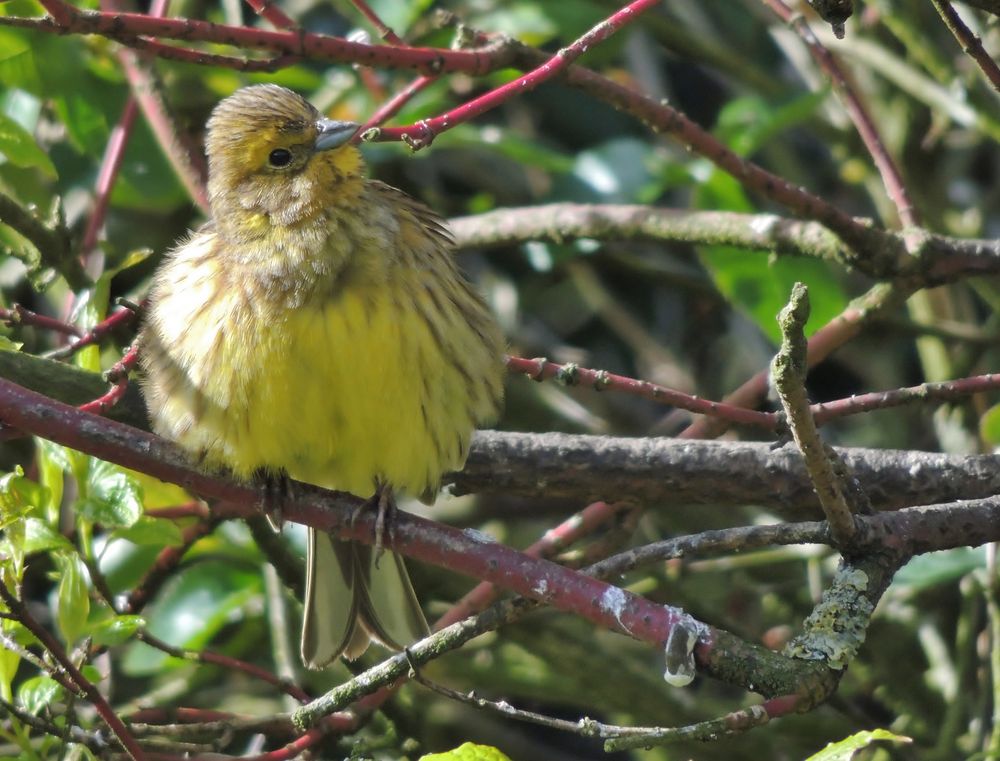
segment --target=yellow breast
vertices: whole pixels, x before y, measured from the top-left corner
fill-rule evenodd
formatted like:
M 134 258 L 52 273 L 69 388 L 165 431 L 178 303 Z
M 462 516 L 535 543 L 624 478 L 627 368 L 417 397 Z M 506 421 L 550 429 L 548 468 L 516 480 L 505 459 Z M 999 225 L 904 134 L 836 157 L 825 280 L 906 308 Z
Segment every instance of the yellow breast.
M 145 388 L 155 429 L 211 464 L 225 466 L 244 478 L 262 467 L 285 470 L 295 478 L 367 497 L 377 478 L 414 495 L 436 488 L 441 474 L 463 464 L 473 427 L 494 417 L 502 391 L 502 344 L 497 330 L 484 305 L 455 271 L 445 251 L 399 257 L 381 277 L 348 279 L 328 292 L 322 288 L 293 307 L 254 285 L 253 277 L 212 255 L 213 241 L 196 239 L 174 255 L 156 289 L 144 339 Z

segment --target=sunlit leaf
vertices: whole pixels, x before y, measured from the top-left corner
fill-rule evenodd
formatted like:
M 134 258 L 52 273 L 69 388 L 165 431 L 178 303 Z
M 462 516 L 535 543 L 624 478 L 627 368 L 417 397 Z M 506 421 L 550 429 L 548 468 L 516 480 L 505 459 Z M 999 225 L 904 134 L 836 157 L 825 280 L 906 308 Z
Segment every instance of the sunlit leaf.
M 806 761 L 850 761 L 858 751 L 863 749 L 875 742 L 884 741 L 900 744 L 906 744 L 912 742 L 911 738 L 895 734 L 885 729 L 875 729 L 877 730 L 859 732 L 838 742 L 829 744 L 821 751 L 809 757 Z
M 68 645 L 75 644 L 84 631 L 90 608 L 86 574 L 79 556 L 70 552 L 62 552 L 52 555 L 59 570 L 59 582 L 57 592 L 57 611 L 56 620 L 63 639 Z
M 494 747 L 468 742 L 450 751 L 440 753 L 426 754 L 420 757 L 420 761 L 510 761 L 509 757 L 501 751 Z
M 116 615 L 92 624 L 87 632 L 93 639 L 94 644 L 100 646 L 116 646 L 122 644 L 132 638 L 138 630 L 145 627 L 145 619 L 137 615 Z
M 60 684 L 50 677 L 44 675 L 31 678 L 22 683 L 18 689 L 17 699 L 22 709 L 32 715 L 36 715 L 51 703 L 62 695 L 64 689 Z
M 82 516 L 91 521 L 110 528 L 133 526 L 142 514 L 143 508 L 141 488 L 136 480 L 117 466 L 107 462 L 95 459 L 89 472 L 88 481 L 87 496 L 77 502 L 76 509 Z
M 38 145 L 31 134 L 13 119 L 5 114 L 0 113 L 0 155 L 4 156 L 7 160 L 19 167 L 37 167 L 51 177 L 55 177 L 57 173 L 55 167 L 48 156 Z

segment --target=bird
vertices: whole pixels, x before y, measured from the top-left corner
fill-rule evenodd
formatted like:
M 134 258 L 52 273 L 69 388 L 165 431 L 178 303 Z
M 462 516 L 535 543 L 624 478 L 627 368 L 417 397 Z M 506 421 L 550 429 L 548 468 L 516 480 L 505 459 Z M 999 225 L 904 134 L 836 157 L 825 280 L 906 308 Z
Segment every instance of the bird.
M 502 406 L 505 344 L 501 329 L 482 297 L 463 276 L 454 261 L 454 244 L 443 218 L 399 189 L 367 177 L 362 154 L 353 142 L 358 124 L 325 118 L 302 96 L 282 86 L 263 84 L 241 88 L 217 104 L 205 125 L 210 219 L 167 252 L 153 276 L 139 345 L 142 388 L 153 430 L 176 443 L 205 469 L 223 471 L 240 480 L 292 479 L 352 493 L 391 510 L 397 492 L 432 500 L 444 473 L 462 468 L 475 427 L 496 419 Z M 340 656 L 357 659 L 373 641 L 396 651 L 427 635 L 428 627 L 402 558 L 309 528 L 301 655 L 307 668 L 324 668 Z

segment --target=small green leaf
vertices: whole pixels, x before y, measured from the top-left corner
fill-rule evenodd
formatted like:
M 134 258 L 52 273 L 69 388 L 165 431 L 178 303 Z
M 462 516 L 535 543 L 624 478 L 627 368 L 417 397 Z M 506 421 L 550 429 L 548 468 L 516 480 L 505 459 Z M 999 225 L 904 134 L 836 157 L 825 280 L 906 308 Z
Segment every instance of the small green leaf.
M 50 177 L 57 177 L 57 171 L 48 156 L 38 145 L 32 135 L 13 119 L 0 111 L 0 153 L 11 163 L 19 167 L 37 167 Z
M 0 351 L 20 351 L 23 346 L 23 343 L 15 341 L 6 336 L 0 335 Z
M 12 699 L 12 684 L 21 661 L 20 656 L 15 652 L 6 648 L 0 648 L 0 696 L 9 701 Z M 26 630 L 19 622 L 9 619 L 2 619 L 0 623 L 0 630 L 9 638 L 20 643 L 26 640 Z
M 421 757 L 419 761 L 510 761 L 509 757 L 501 751 L 494 747 L 467 742 L 457 748 L 443 753 L 427 754 Z
M 850 761 L 857 751 L 867 747 L 872 743 L 878 741 L 888 741 L 898 744 L 913 742 L 911 738 L 894 734 L 885 729 L 877 729 L 872 731 L 864 731 L 857 733 L 838 742 L 827 745 L 824 749 L 810 757 L 805 761 Z
M 39 676 L 26 680 L 18 690 L 18 702 L 24 710 L 35 716 L 62 693 L 64 688 L 53 679 L 47 676 Z
M 963 577 L 979 569 L 985 569 L 987 564 L 985 547 L 972 548 L 963 547 L 950 550 L 931 553 L 914 557 L 894 576 L 891 587 L 894 591 L 903 591 L 916 592 L 943 584 L 953 584 Z
M 20 466 L 15 466 L 14 470 L 0 477 L 0 528 L 6 527 L 11 521 L 24 516 L 30 511 L 45 504 L 47 496 L 45 489 L 33 481 L 25 477 Z
M 138 630 L 145 627 L 145 618 L 135 615 L 119 615 L 98 622 L 90 626 L 88 632 L 93 639 L 94 645 L 105 646 L 114 646 L 122 644 L 134 636 Z
M 84 632 L 90 609 L 90 603 L 85 571 L 81 560 L 75 553 L 61 552 L 53 555 L 59 570 L 59 582 L 57 596 L 57 614 L 56 618 L 59 630 L 65 642 L 72 646 Z
M 137 522 L 143 513 L 142 491 L 137 481 L 119 467 L 107 462 L 94 459 L 88 474 L 86 496 L 77 503 L 76 508 L 77 512 L 86 519 L 110 528 L 129 527 Z
M 30 554 L 54 550 L 67 551 L 72 551 L 73 547 L 69 540 L 65 537 L 58 533 L 42 520 L 32 517 L 25 519 L 24 552 Z
M 980 435 L 986 444 L 995 449 L 1000 447 L 1000 403 L 992 406 L 984 413 L 980 419 L 979 424 Z
M 160 547 L 171 546 L 180 546 L 183 542 L 183 538 L 180 528 L 173 521 L 142 516 L 138 521 L 129 527 L 116 529 L 111 535 L 110 539 L 124 539 L 138 545 L 151 545 Z

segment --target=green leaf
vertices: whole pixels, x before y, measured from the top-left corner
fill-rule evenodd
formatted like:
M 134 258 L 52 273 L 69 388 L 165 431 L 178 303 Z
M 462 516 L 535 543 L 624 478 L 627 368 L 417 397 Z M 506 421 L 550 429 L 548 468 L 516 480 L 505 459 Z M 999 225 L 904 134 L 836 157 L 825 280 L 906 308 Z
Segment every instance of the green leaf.
M 826 262 L 814 259 L 785 257 L 775 259 L 762 251 L 750 251 L 724 246 L 703 246 L 698 249 L 719 291 L 750 317 L 767 337 L 777 344 L 782 337 L 775 317 L 787 302 L 790 291 L 795 282 L 804 282 L 809 288 L 811 311 L 806 334 L 836 317 L 846 308 L 849 300 Z M 697 208 L 720 209 L 745 212 L 754 210 L 736 180 L 716 169 L 697 192 Z
M 0 479 L 0 528 L 4 528 L 12 521 L 26 515 L 32 510 L 44 505 L 47 500 L 47 493 L 44 487 L 25 477 L 21 466 L 15 466 L 14 471 L 4 474 Z
M 510 758 L 501 751 L 494 747 L 467 742 L 457 748 L 443 753 L 426 754 L 418 761 L 510 761 Z
M 101 646 L 116 646 L 122 644 L 133 637 L 138 630 L 144 628 L 146 624 L 144 617 L 136 615 L 119 615 L 91 624 L 87 632 L 93 639 L 94 644 Z
M 18 702 L 24 710 L 32 715 L 36 715 L 54 700 L 61 696 L 64 689 L 58 682 L 47 676 L 37 676 L 24 682 L 18 689 Z
M 980 435 L 986 444 L 995 449 L 1000 447 L 1000 403 L 990 407 L 982 416 L 979 421 L 979 425 Z
M 250 572 L 224 561 L 206 561 L 184 567 L 163 590 L 158 599 L 147 611 L 148 627 L 151 633 L 178 647 L 201 649 L 225 626 L 230 625 L 242 615 L 242 608 L 261 593 L 261 575 L 255 571 Z M 124 672 L 135 676 L 155 673 L 163 668 L 169 656 L 138 641 L 129 647 L 123 662 Z
M 0 29 L 0 83 L 9 88 L 20 88 L 30 92 L 37 93 L 41 91 L 42 86 L 31 45 L 27 33 L 19 30 L 9 29 Z
M 138 545 L 150 545 L 160 547 L 183 545 L 183 537 L 180 528 L 171 520 L 142 516 L 138 521 L 129 527 L 116 529 L 111 535 L 110 539 L 123 539 Z
M 117 466 L 107 462 L 95 459 L 89 471 L 86 496 L 76 504 L 76 511 L 86 519 L 109 528 L 128 527 L 136 523 L 143 514 L 142 490 L 137 481 Z
M 25 529 L 24 540 L 24 553 L 31 554 L 55 550 L 62 551 L 73 551 L 73 546 L 67 538 L 58 533 L 45 522 L 37 518 L 29 517 L 24 522 Z
M 23 348 L 23 343 L 15 341 L 6 336 L 0 335 L 0 351 L 19 351 Z
M 904 590 L 914 592 L 944 584 L 951 584 L 972 572 L 986 567 L 986 547 L 971 548 L 963 547 L 917 556 L 912 559 L 894 576 L 891 588 L 897 591 Z
M 49 176 L 55 178 L 57 174 L 55 167 L 47 155 L 38 145 L 32 135 L 13 119 L 0 111 L 0 153 L 10 162 L 16 166 L 23 167 L 37 167 Z
M 57 593 L 57 624 L 64 641 L 71 647 L 84 632 L 90 610 L 90 603 L 85 570 L 81 560 L 76 553 L 63 552 L 52 555 L 59 569 L 59 583 Z
M 85 93 L 77 92 L 67 92 L 53 99 L 57 114 L 64 125 L 73 146 L 82 153 L 95 158 L 102 156 L 110 133 L 106 118 Z
M 900 744 L 913 742 L 911 738 L 898 735 L 883 729 L 859 732 L 838 742 L 827 745 L 824 749 L 809 757 L 806 761 L 850 761 L 857 751 L 867 747 L 877 741 L 887 741 Z

